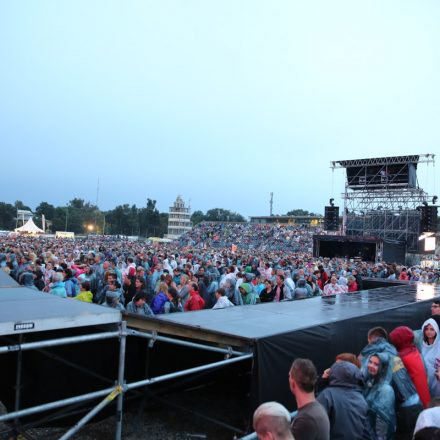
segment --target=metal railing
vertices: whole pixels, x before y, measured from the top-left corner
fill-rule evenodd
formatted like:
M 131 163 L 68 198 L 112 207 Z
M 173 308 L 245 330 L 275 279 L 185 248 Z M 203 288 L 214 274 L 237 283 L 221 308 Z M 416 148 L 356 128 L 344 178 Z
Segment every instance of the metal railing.
M 105 332 L 79 336 L 60 338 L 35 342 L 14 344 L 0 347 L 0 354 L 15 352 L 19 353 L 17 360 L 17 375 L 16 402 L 14 411 L 0 416 L 0 423 L 13 420 L 17 423 L 20 418 L 78 403 L 105 397 L 102 401 L 81 418 L 77 423 L 62 436 L 59 440 L 66 440 L 70 438 L 76 433 L 101 410 L 117 399 L 115 440 L 120 440 L 122 436 L 122 422 L 124 394 L 128 391 L 192 374 L 221 367 L 253 358 L 253 353 L 246 353 L 234 350 L 230 347 L 226 348 L 217 347 L 158 335 L 156 332 L 149 333 L 131 329 L 127 329 L 126 322 L 122 320 L 118 331 Z M 24 409 L 19 409 L 22 362 L 21 352 L 27 350 L 38 349 L 85 342 L 101 340 L 115 338 L 120 338 L 119 351 L 118 378 L 115 386 L 85 394 L 47 403 Z M 124 383 L 125 369 L 126 341 L 127 336 L 139 337 L 150 340 L 150 347 L 157 341 L 224 354 L 226 358 L 223 360 L 171 373 L 126 384 Z

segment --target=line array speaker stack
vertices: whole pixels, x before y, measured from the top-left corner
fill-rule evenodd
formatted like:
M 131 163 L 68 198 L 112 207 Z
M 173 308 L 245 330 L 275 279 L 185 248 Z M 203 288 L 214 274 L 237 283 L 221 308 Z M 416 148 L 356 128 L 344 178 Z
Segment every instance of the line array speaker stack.
M 335 206 L 325 206 L 324 227 L 325 230 L 330 231 L 338 231 L 339 229 L 339 207 Z
M 423 206 L 419 209 L 421 210 L 420 233 L 430 232 L 434 233 L 437 232 L 437 206 Z

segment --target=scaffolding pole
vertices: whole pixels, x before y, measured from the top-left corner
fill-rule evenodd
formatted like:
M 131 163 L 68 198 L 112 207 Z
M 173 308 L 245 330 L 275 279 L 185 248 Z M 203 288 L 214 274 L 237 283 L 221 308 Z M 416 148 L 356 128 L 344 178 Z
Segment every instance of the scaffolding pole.
M 12 419 L 32 415 L 41 412 L 66 406 L 77 403 L 95 399 L 103 397 L 111 393 L 116 388 L 110 387 L 105 389 L 98 391 L 82 395 L 60 400 L 40 405 L 17 411 L 0 416 L 0 422 L 7 421 Z
M 126 335 L 127 337 L 126 328 L 127 324 L 126 321 L 122 321 L 120 325 L 120 331 L 121 335 L 120 337 L 119 356 L 118 379 L 118 387 L 121 391 L 118 396 L 117 402 L 116 419 L 116 427 L 115 440 L 121 440 L 122 434 L 122 417 L 124 393 L 124 384 L 125 364 L 126 342 Z
M 63 338 L 48 340 L 35 342 L 20 344 L 4 346 L 0 347 L 0 354 L 21 351 L 36 349 L 41 348 L 58 346 L 98 340 L 115 338 L 120 336 L 120 331 L 114 332 L 97 333 L 89 335 L 76 336 Z
M 180 371 L 160 376 L 131 383 L 126 385 L 127 390 L 130 390 L 149 385 L 180 377 L 187 375 L 211 369 L 214 369 L 226 365 L 249 359 L 253 357 L 253 354 L 249 353 L 241 356 L 220 361 Z
M 68 431 L 58 440 L 67 440 L 75 434 L 90 420 L 99 412 L 105 407 L 109 404 L 118 396 L 118 400 L 122 394 L 123 390 L 121 386 L 117 386 L 110 394 L 106 396 L 104 400 L 103 400 L 88 413 L 80 420 Z
M 98 391 L 66 399 L 44 404 L 14 412 L 1 416 L 0 417 L 0 421 L 7 421 L 16 418 L 22 417 L 57 408 L 106 396 L 116 389 L 112 387 Z M 250 353 L 241 356 L 220 361 L 164 375 L 131 383 L 123 386 L 123 392 L 172 379 L 199 372 L 224 366 L 252 358 L 254 354 Z M 115 333 L 119 335 L 119 331 Z
M 245 354 L 244 352 L 236 351 L 229 347 L 227 348 L 216 347 L 183 340 L 175 339 L 168 337 L 161 336 L 153 334 L 130 329 L 128 329 L 127 334 L 132 336 L 136 336 L 147 339 L 151 339 L 159 341 L 192 348 L 197 348 L 209 351 L 220 353 L 227 355 L 241 356 Z

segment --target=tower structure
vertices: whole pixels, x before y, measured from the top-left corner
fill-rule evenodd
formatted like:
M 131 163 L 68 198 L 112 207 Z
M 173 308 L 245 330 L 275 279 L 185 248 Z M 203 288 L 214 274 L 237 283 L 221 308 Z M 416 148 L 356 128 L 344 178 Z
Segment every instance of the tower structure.
M 173 205 L 169 209 L 168 227 L 168 231 L 167 238 L 171 239 L 175 239 L 179 238 L 182 234 L 191 230 L 192 228 L 190 208 L 186 206 L 181 196 L 178 195 Z
M 419 248 L 418 241 L 420 233 L 420 224 L 421 216 L 420 207 L 427 204 L 430 199 L 427 193 L 419 186 L 417 178 L 417 166 L 421 163 L 434 163 L 435 154 L 424 154 L 422 155 L 412 155 L 353 160 L 337 161 L 331 162 L 331 169 L 342 168 L 346 169 L 346 176 L 345 191 L 342 196 L 344 202 L 343 217 L 343 233 L 352 236 L 370 236 L 397 243 L 404 244 L 408 253 L 417 253 Z

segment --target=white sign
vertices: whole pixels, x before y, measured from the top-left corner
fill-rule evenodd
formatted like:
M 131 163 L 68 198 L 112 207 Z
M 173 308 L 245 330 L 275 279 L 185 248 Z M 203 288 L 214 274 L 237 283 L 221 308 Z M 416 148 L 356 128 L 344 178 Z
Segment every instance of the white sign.
M 58 238 L 74 238 L 75 235 L 74 232 L 62 231 L 56 231 L 55 233 L 55 237 Z

